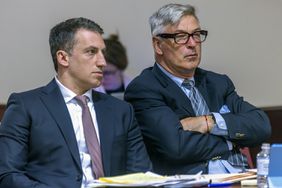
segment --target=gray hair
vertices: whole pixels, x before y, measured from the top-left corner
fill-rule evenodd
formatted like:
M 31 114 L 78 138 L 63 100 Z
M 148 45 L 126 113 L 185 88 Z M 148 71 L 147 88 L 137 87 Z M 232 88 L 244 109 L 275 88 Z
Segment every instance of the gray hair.
M 195 8 L 192 6 L 188 4 L 187 5 L 175 4 L 167 4 L 162 7 L 152 15 L 149 19 L 149 23 L 151 28 L 151 32 L 153 36 L 155 36 L 163 32 L 165 26 L 169 25 L 173 25 L 179 22 L 182 17 L 188 15 L 194 16 L 198 21 L 198 17 L 196 15 Z

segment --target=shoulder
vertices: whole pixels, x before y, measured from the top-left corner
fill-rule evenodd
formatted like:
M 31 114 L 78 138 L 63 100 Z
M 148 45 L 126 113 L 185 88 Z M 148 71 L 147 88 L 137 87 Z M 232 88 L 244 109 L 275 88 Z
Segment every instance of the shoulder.
M 9 97 L 8 102 L 14 100 L 21 100 L 27 102 L 32 102 L 36 100 L 42 93 L 42 91 L 44 87 L 41 87 L 37 88 L 21 92 L 13 92 Z
M 131 81 L 132 83 L 132 81 L 139 82 L 153 79 L 154 77 L 152 69 L 153 71 L 153 67 L 150 67 L 145 69 L 139 74 L 141 75 L 139 75 Z
M 98 91 L 93 90 L 93 102 L 97 104 L 103 104 L 101 105 L 106 106 L 112 108 L 121 109 L 125 108 L 129 108 L 132 106 L 127 102 L 125 101 L 112 96 Z
M 213 71 L 206 70 L 201 68 L 197 68 L 195 74 L 196 80 L 197 78 L 200 79 L 205 79 L 209 82 L 217 82 L 215 83 L 222 82 L 231 82 L 231 79 L 225 74 L 218 73 Z
M 161 82 L 160 81 L 156 76 L 154 72 L 152 67 L 151 67 L 143 70 L 140 75 L 139 75 L 131 81 L 127 88 L 126 89 L 124 97 L 126 101 L 130 101 L 132 97 L 133 98 L 137 98 L 142 99 L 146 98 L 157 97 L 154 95 L 158 95 L 159 97 L 159 91 L 162 90 Z
M 26 91 L 20 92 L 15 92 L 11 94 L 8 101 L 15 98 L 26 102 L 30 102 L 32 103 L 36 101 L 41 97 L 47 95 L 51 94 L 55 94 L 54 96 L 60 95 L 60 91 L 58 86 L 56 83 L 55 79 L 52 79 L 47 85 L 35 88 L 36 89 L 31 89 Z
M 154 67 L 151 67 L 144 69 L 141 73 L 130 82 L 127 88 L 127 90 L 130 90 L 136 87 L 139 88 L 147 88 L 154 87 L 159 84 L 159 81 L 155 72 L 154 71 Z

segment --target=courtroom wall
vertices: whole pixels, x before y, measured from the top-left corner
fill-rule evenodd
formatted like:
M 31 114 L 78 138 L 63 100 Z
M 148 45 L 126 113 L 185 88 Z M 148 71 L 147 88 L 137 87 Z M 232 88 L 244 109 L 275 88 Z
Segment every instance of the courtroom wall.
M 193 0 L 189 1 L 179 0 L 172 1 L 164 0 L 85 0 L 81 1 L 69 0 L 1 0 L 0 5 L 0 59 L 0 103 L 5 104 L 10 93 L 23 91 L 47 84 L 55 74 L 53 67 L 49 50 L 48 41 L 49 30 L 55 24 L 68 18 L 81 16 L 96 20 L 104 28 L 106 37 L 111 33 L 118 33 L 121 40 L 127 48 L 130 65 L 125 73 L 134 78 L 143 69 L 154 64 L 150 32 L 148 21 L 149 16 L 162 5 L 170 2 L 189 3 L 196 6 L 202 27 L 209 31 L 209 36 L 203 46 L 203 50 L 201 67 L 229 75 L 234 82 L 238 93 L 257 106 L 261 107 L 282 106 L 282 39 L 281 35 L 282 31 L 282 0 L 233 0 L 229 1 L 221 0 Z

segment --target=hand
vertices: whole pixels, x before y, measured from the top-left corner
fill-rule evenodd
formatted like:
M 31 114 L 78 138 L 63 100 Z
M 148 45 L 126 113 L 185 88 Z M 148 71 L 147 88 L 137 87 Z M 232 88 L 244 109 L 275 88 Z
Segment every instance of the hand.
M 199 132 L 205 134 L 205 133 L 209 133 L 214 126 L 215 122 L 213 120 L 211 116 L 208 115 L 206 116 L 190 117 L 182 119 L 180 122 L 181 122 L 182 126 L 185 131 L 192 131 Z

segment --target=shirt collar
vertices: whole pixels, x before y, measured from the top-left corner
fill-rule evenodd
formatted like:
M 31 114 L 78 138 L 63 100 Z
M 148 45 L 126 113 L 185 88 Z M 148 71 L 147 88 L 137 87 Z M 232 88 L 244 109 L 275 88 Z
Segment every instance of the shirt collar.
M 57 83 L 62 94 L 65 101 L 65 103 L 67 103 L 71 101 L 76 95 L 75 93 L 66 87 L 58 80 L 57 76 L 55 76 L 56 83 Z M 93 102 L 92 99 L 92 89 L 90 89 L 85 93 L 83 95 L 87 96 L 88 100 L 92 102 Z
M 156 63 L 157 65 L 164 74 L 165 74 L 171 79 L 180 87 L 181 87 L 184 80 L 183 78 L 177 77 L 173 75 L 162 67 L 162 66 L 157 63 Z M 192 80 L 194 84 L 195 82 L 194 77 L 193 77 L 188 80 Z

